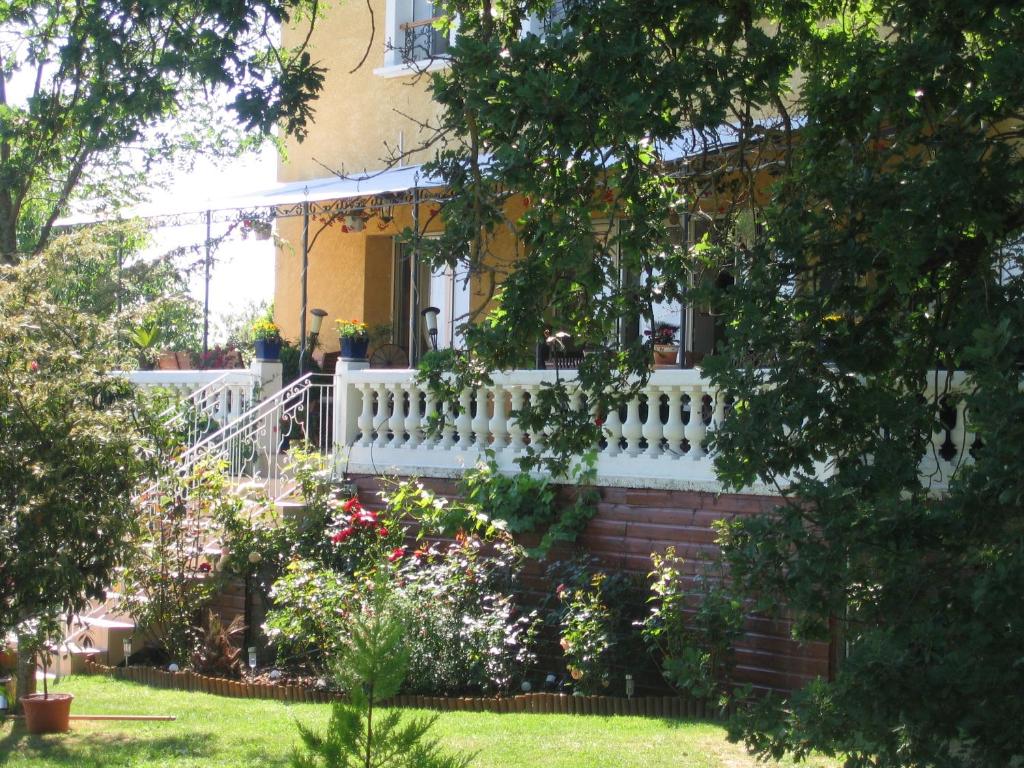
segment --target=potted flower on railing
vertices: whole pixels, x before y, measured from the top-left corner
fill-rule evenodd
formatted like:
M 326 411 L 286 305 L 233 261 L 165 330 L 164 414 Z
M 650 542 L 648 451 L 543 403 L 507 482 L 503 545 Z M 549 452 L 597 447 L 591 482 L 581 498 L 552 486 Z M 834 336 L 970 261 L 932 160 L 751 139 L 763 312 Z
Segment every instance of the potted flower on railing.
M 281 337 L 279 328 L 270 318 L 260 318 L 251 326 L 256 358 L 262 360 L 274 361 L 279 359 L 281 350 Z
M 341 358 L 348 360 L 364 360 L 367 356 L 369 341 L 368 324 L 355 320 L 344 320 L 338 319 L 336 323 L 341 347 Z
M 645 331 L 645 335 L 650 337 L 654 352 L 655 365 L 675 365 L 678 360 L 679 345 L 676 341 L 676 333 L 679 329 L 679 326 L 663 322 L 655 323 L 654 329 Z

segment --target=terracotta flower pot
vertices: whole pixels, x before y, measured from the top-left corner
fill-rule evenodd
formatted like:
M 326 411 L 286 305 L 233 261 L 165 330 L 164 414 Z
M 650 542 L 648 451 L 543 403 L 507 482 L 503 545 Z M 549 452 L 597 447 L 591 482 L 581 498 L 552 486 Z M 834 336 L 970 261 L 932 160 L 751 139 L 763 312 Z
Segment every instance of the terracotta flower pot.
M 46 695 L 37 693 L 20 698 L 24 711 L 27 731 L 32 734 L 61 733 L 68 731 L 70 710 L 73 694 L 59 693 Z
M 655 365 L 676 365 L 678 356 L 679 347 L 676 345 L 669 345 L 655 344 L 654 349 Z

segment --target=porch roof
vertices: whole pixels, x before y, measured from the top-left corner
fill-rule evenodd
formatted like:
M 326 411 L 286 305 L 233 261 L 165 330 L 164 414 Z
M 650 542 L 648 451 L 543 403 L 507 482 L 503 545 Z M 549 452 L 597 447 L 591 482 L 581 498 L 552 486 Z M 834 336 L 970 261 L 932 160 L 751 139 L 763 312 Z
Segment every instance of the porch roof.
M 342 176 L 336 175 L 275 185 L 243 194 L 201 199 L 166 198 L 113 212 L 77 213 L 58 219 L 56 226 L 77 226 L 115 219 L 143 218 L 163 227 L 201 223 L 209 212 L 213 221 L 236 220 L 241 213 L 268 210 L 276 217 L 302 216 L 304 203 L 314 204 L 316 213 L 336 213 L 350 208 L 347 202 L 356 199 L 367 200 L 360 208 L 411 202 L 407 195 L 413 190 L 420 190 L 432 197 L 444 186 L 440 178 L 426 173 L 419 164 Z M 724 124 L 714 129 L 684 131 L 671 142 L 659 142 L 658 149 L 662 162 L 671 165 L 730 148 L 738 144 L 740 132 L 736 126 Z M 782 130 L 781 120 L 774 118 L 755 127 L 755 136 Z M 791 120 L 792 129 L 797 130 L 806 125 L 806 117 L 798 116 Z
M 326 201 L 344 201 L 359 198 L 387 198 L 415 189 L 428 190 L 437 189 L 443 186 L 440 180 L 425 173 L 420 165 L 410 165 L 385 170 L 342 176 L 333 176 L 287 183 L 279 183 L 267 188 L 242 194 L 202 199 L 166 199 L 127 208 L 115 213 L 81 213 L 63 217 L 56 222 L 57 226 L 73 226 L 91 224 L 116 218 L 121 219 L 140 218 L 159 221 L 163 225 L 195 224 L 208 212 L 214 214 L 215 219 L 236 218 L 239 211 L 256 211 L 271 208 L 277 217 L 301 215 L 303 203 L 322 203 Z

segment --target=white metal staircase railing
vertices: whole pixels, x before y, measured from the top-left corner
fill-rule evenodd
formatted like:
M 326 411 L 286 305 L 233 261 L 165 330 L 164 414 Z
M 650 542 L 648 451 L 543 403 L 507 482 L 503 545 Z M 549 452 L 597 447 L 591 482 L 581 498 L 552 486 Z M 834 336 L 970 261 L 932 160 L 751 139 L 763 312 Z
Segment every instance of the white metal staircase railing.
M 201 438 L 185 450 L 177 460 L 175 470 L 180 477 L 186 477 L 203 461 L 225 462 L 228 475 L 236 481 L 246 480 L 263 488 L 272 499 L 279 500 L 289 495 L 294 489 L 294 482 L 284 471 L 290 462 L 288 454 L 292 447 L 304 441 L 326 453 L 332 448 L 333 384 L 330 378 L 317 374 L 307 374 L 266 399 L 256 404 L 225 425 Z
M 192 445 L 205 435 L 229 423 L 250 409 L 256 397 L 259 380 L 254 372 L 242 369 L 200 371 L 146 371 L 114 372 L 140 388 L 161 390 L 182 398 L 169 404 L 158 416 L 166 428 L 179 434 L 187 445 Z

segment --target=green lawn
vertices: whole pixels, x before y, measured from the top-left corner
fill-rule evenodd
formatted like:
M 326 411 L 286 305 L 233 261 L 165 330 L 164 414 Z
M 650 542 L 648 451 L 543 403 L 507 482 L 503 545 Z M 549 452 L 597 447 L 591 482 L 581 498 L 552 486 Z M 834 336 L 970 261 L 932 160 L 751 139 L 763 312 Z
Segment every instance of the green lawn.
M 169 714 L 178 717 L 175 722 L 73 722 L 71 734 L 41 737 L 27 736 L 22 725 L 0 724 L 0 765 L 16 768 L 157 768 L 243 768 L 285 766 L 296 739 L 295 721 L 317 725 L 326 723 L 329 706 L 221 698 L 205 694 L 151 689 L 144 686 L 98 678 L 82 677 L 65 679 L 55 688 L 76 694 L 72 714 Z M 554 768 L 655 768 L 665 766 L 704 768 L 752 768 L 758 764 L 739 746 L 727 743 L 722 727 L 704 722 L 682 722 L 626 717 L 611 718 L 558 715 L 519 715 L 479 713 L 443 713 L 434 732 L 449 747 L 477 753 L 473 765 L 479 768 L 524 768 L 538 766 Z M 823 760 L 805 764 L 818 768 L 830 768 L 838 764 Z

